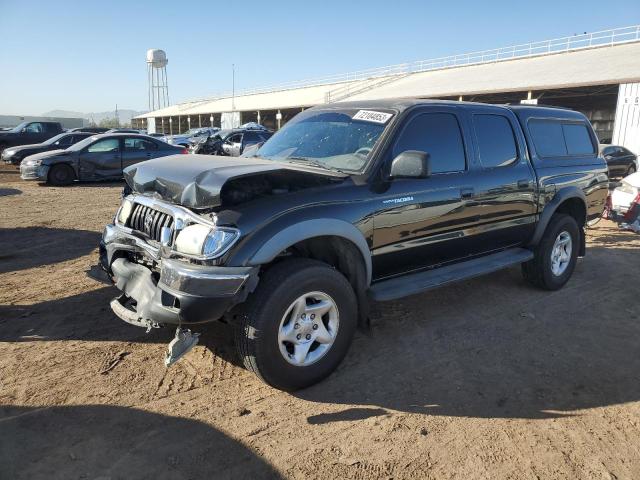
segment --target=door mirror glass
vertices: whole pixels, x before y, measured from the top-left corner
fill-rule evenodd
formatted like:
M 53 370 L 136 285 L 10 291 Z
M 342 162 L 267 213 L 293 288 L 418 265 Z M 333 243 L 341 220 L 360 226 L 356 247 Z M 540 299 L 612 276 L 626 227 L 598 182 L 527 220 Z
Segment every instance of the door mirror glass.
M 393 159 L 390 171 L 390 176 L 393 178 L 428 178 L 431 174 L 431 168 L 429 154 L 422 151 L 408 150 L 401 153 Z

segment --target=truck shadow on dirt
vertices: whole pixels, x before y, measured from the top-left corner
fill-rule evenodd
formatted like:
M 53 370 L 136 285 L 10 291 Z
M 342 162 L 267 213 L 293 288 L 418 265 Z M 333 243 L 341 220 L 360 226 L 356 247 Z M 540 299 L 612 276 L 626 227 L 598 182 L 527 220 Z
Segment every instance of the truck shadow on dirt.
M 211 426 L 198 421 L 152 413 L 132 408 L 93 405 L 36 408 L 0 406 L 0 420 L 3 432 L 0 436 L 0 462 L 3 478 L 20 479 L 47 478 L 151 478 L 155 479 L 198 478 L 235 479 L 240 478 L 263 479 L 282 478 L 276 470 L 252 451 Z
M 12 188 L 0 188 L 0 197 L 7 196 L 17 195 L 22 194 L 22 191 L 18 189 Z
M 373 406 L 372 415 L 379 415 L 378 409 L 437 415 L 491 418 L 547 418 L 581 414 L 578 410 L 640 401 L 640 306 L 628 289 L 635 280 L 616 274 L 615 268 L 603 267 L 603 262 L 610 262 L 612 249 L 590 248 L 588 259 L 578 267 L 570 283 L 562 291 L 546 292 L 531 288 L 521 279 L 519 269 L 513 269 L 400 301 L 374 305 L 372 336 L 357 336 L 350 354 L 337 372 L 321 384 L 294 394 L 308 401 L 349 405 Z M 616 250 L 616 262 L 638 262 L 636 250 Z M 322 423 L 341 420 L 345 412 L 323 415 Z M 320 420 L 310 416 L 310 424 Z
M 580 262 L 569 284 L 559 291 L 548 292 L 529 287 L 515 268 L 395 302 L 375 304 L 372 310 L 372 329 L 370 334 L 358 333 L 348 356 L 336 373 L 318 385 L 293 394 L 308 401 L 345 405 L 345 411 L 308 418 L 309 423 L 325 423 L 378 416 L 389 410 L 437 415 L 489 418 L 546 418 L 580 414 L 581 409 L 607 406 L 640 400 L 640 310 L 633 278 L 618 274 L 630 264 L 638 264 L 638 248 L 591 247 L 585 262 Z M 148 334 L 117 319 L 108 306 L 117 291 L 111 287 L 103 287 L 86 293 L 33 305 L 0 305 L 0 341 L 23 342 L 72 339 L 76 340 L 169 343 L 174 333 L 173 329 L 155 330 Z M 231 340 L 230 328 L 222 323 L 193 328 L 203 334 L 200 342 L 224 360 L 239 366 Z
M 0 273 L 4 273 L 58 263 L 77 258 L 85 255 L 97 248 L 101 236 L 98 232 L 83 230 L 76 230 L 41 227 L 26 227 L 24 228 L 0 228 Z
M 110 309 L 109 303 L 119 292 L 113 287 L 104 286 L 95 290 L 55 300 L 47 301 L 32 305 L 0 305 L 0 342 L 29 342 L 67 340 L 102 341 L 109 342 L 116 341 L 142 343 L 167 344 L 171 341 L 175 333 L 175 328 L 154 329 L 148 333 L 142 328 L 130 325 L 119 319 Z M 199 344 L 205 346 L 223 360 L 239 366 L 241 363 L 235 352 L 232 342 L 233 335 L 230 326 L 220 323 L 215 323 L 202 327 L 192 327 L 194 331 L 201 333 Z

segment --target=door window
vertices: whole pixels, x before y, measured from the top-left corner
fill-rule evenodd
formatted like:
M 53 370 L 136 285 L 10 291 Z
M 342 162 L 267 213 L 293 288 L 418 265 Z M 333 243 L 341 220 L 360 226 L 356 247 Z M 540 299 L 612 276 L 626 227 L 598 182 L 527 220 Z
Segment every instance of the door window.
M 226 142 L 229 143 L 241 143 L 242 139 L 242 134 L 235 134 L 227 138 Z
M 466 167 L 466 159 L 460 126 L 455 115 L 448 113 L 425 113 L 414 117 L 403 129 L 393 149 L 393 157 L 407 150 L 416 150 L 426 152 L 430 155 L 431 169 L 432 174 L 464 171 Z
M 152 142 L 143 139 L 137 138 L 125 138 L 124 143 L 124 147 L 125 151 L 145 151 L 156 150 L 157 146 Z
M 473 115 L 474 119 L 474 126 L 477 140 L 481 163 L 485 168 L 502 167 L 513 163 L 518 158 L 517 149 L 513 130 L 508 119 L 502 115 L 484 114 Z
M 25 131 L 29 133 L 41 133 L 45 130 L 44 129 L 42 124 L 37 122 L 33 122 L 29 124 L 25 127 Z
M 67 147 L 73 144 L 73 138 L 75 138 L 71 135 L 67 135 L 67 136 L 60 138 L 55 144 L 55 145 L 63 147 Z
M 87 151 L 90 153 L 94 153 L 115 152 L 119 150 L 119 139 L 115 138 L 100 140 L 94 143 L 88 147 Z

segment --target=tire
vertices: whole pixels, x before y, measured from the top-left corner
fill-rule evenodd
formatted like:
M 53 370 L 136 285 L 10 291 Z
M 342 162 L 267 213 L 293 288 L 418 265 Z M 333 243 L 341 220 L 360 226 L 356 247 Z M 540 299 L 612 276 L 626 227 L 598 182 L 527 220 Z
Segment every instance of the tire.
M 522 264 L 522 272 L 525 279 L 534 286 L 547 290 L 557 290 L 564 286 L 571 276 L 576 265 L 580 241 L 580 229 L 576 221 L 572 216 L 564 214 L 555 214 L 551 219 L 538 245 L 534 251 L 534 259 Z M 561 242 L 569 237 L 569 244 L 570 252 L 564 247 L 559 246 L 559 250 L 554 250 L 557 241 Z M 552 257 L 564 249 L 564 254 L 559 256 L 565 258 L 567 262 L 559 261 L 554 264 Z
M 71 167 L 67 165 L 63 164 L 55 165 L 50 169 L 48 176 L 48 183 L 58 186 L 62 186 L 71 184 L 75 178 L 75 173 Z
M 357 302 L 353 289 L 345 277 L 327 264 L 311 259 L 298 258 L 286 260 L 273 266 L 263 275 L 257 288 L 241 308 L 238 322 L 235 327 L 235 342 L 238 353 L 246 368 L 266 383 L 281 390 L 290 391 L 307 387 L 321 381 L 335 370 L 346 354 L 351 343 L 357 324 Z M 307 313 L 313 306 L 313 300 L 322 300 L 322 305 L 334 305 L 335 309 L 321 315 L 322 328 L 311 313 L 296 316 L 296 305 L 305 305 Z M 281 340 L 284 331 L 288 331 L 292 338 L 303 337 L 298 346 L 291 342 Z M 296 360 L 296 353 L 304 351 L 304 346 L 311 344 L 303 364 Z M 298 303 L 294 302 L 307 295 L 311 297 Z M 327 333 L 332 340 L 326 341 Z
M 628 169 L 625 175 L 625 177 L 630 175 L 636 172 L 636 167 L 633 165 L 631 165 Z

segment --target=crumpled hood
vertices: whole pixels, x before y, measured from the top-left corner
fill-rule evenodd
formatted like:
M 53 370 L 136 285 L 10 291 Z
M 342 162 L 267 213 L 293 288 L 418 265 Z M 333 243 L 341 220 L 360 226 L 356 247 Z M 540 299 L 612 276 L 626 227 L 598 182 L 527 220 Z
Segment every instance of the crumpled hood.
M 72 154 L 72 152 L 66 150 L 60 149 L 52 150 L 30 155 L 26 158 L 27 161 L 38 160 L 44 160 L 52 157 L 56 157 L 67 156 Z
M 124 170 L 125 180 L 134 192 L 156 194 L 164 200 L 189 208 L 200 209 L 217 207 L 221 205 L 220 193 L 224 184 L 233 179 L 279 171 L 304 172 L 312 176 L 335 177 L 345 177 L 346 175 L 330 171 L 324 171 L 286 163 L 254 158 L 214 156 L 206 155 L 187 155 L 179 154 L 150 160 L 133 165 Z

